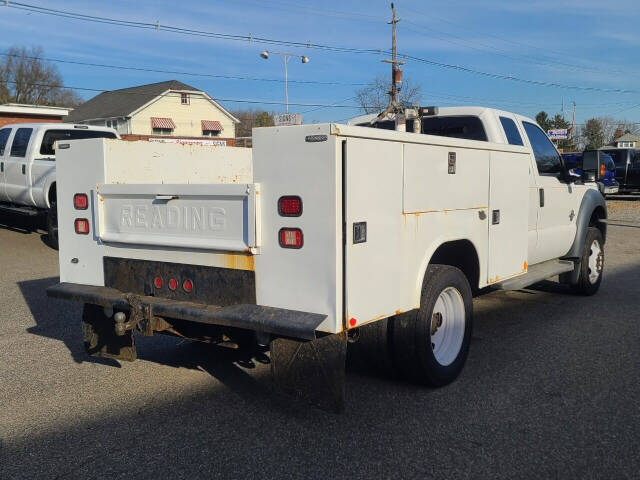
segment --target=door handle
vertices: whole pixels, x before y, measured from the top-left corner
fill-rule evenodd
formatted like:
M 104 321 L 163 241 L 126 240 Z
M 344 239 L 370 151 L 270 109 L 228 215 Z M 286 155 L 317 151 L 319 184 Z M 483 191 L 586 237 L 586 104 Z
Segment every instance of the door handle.
M 173 199 L 177 199 L 180 198 L 176 195 L 166 195 L 158 194 L 156 195 L 155 196 L 155 200 L 158 201 L 162 201 L 167 202 Z
M 545 203 L 544 193 L 544 189 L 540 187 L 539 192 L 539 203 L 540 207 L 544 207 Z
M 26 165 L 24 164 L 22 164 L 22 173 L 23 175 L 26 174 Z

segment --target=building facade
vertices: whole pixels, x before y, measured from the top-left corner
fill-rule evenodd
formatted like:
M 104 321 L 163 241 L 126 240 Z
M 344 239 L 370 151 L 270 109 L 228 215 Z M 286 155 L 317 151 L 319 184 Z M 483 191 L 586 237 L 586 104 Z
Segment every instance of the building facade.
M 638 148 L 640 144 L 640 135 L 630 134 L 632 133 L 627 133 L 617 138 L 613 141 L 613 145 L 619 148 Z
M 236 125 L 239 121 L 235 117 L 205 92 L 177 81 L 163 82 L 118 90 L 104 92 L 76 108 L 64 121 L 104 126 L 114 128 L 124 139 L 137 140 L 144 139 L 149 140 L 182 143 L 194 143 L 216 145 L 234 145 Z
M 67 116 L 73 109 L 69 108 L 45 106 L 39 105 L 30 105 L 9 103 L 0 105 L 0 127 L 8 124 L 23 123 L 57 123 L 62 121 L 62 118 Z

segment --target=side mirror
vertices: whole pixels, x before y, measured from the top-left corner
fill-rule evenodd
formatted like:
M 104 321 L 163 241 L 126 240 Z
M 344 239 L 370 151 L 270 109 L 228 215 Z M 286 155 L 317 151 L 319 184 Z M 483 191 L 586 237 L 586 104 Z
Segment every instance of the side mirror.
M 587 183 L 592 183 L 596 181 L 596 173 L 592 171 L 587 171 L 583 172 L 582 177 L 583 181 Z
M 575 182 L 579 180 L 584 177 L 576 170 L 577 169 L 572 168 L 567 171 L 567 180 L 571 183 Z

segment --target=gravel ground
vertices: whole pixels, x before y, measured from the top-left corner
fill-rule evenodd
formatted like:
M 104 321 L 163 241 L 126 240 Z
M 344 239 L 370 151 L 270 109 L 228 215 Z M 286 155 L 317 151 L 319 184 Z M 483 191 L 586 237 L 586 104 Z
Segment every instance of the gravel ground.
M 44 288 L 57 282 L 57 254 L 46 245 L 40 232 L 30 232 L 13 221 L 0 223 L 0 478 L 245 478 L 482 478 L 489 477 L 512 478 L 638 478 L 640 443 L 640 294 L 640 202 L 612 199 L 605 278 L 598 296 L 586 298 L 573 296 L 552 281 L 519 292 L 496 292 L 474 299 L 475 325 L 469 361 L 459 380 L 442 389 L 433 390 L 386 379 L 373 372 L 349 369 L 346 414 L 335 416 L 272 394 L 265 356 L 251 357 L 199 344 L 158 337 L 138 341 L 139 361 L 129 363 L 86 358 L 82 353 L 78 305 L 45 298 Z

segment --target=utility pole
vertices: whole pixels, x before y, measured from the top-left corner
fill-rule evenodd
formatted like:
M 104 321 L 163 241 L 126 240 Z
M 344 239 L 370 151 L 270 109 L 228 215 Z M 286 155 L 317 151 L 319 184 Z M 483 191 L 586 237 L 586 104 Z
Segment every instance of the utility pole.
M 577 102 L 573 101 L 573 108 L 571 126 L 571 140 L 572 146 L 576 146 L 574 145 L 575 133 L 575 123 L 576 107 L 576 103 Z
M 391 103 L 397 103 L 397 95 L 396 72 L 397 53 L 396 44 L 396 24 L 400 21 L 396 17 L 396 11 L 394 7 L 394 3 L 391 3 L 392 14 L 392 18 L 391 22 L 389 22 L 392 26 L 392 43 L 391 84 Z
M 394 3 L 391 3 L 392 15 L 392 20 L 388 22 L 392 27 L 392 56 L 391 60 L 387 59 L 383 59 L 382 62 L 391 64 L 391 88 L 389 92 L 390 103 L 383 116 L 392 111 L 396 111 L 398 104 L 398 89 L 397 84 L 402 82 L 402 70 L 397 66 L 405 64 L 405 61 L 397 61 L 396 34 L 396 25 L 401 19 L 397 18 Z

